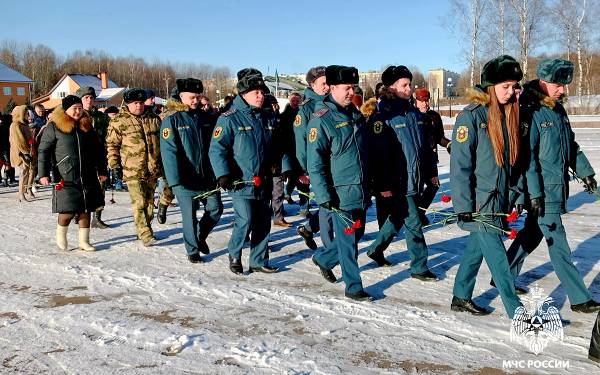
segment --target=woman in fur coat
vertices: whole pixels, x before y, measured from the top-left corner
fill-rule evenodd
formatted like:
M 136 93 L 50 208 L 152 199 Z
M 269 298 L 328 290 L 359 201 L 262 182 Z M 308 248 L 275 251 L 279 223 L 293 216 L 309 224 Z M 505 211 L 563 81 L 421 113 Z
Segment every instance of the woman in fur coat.
M 92 127 L 91 119 L 83 110 L 81 99 L 71 94 L 62 100 L 62 105 L 56 108 L 52 115 L 52 120 L 48 125 L 42 136 L 39 147 L 38 171 L 42 185 L 50 185 L 50 170 L 58 171 L 58 176 L 54 176 L 54 185 L 52 201 L 52 209 L 54 213 L 58 213 L 58 223 L 56 233 L 57 246 L 62 250 L 66 250 L 68 245 L 67 240 L 68 225 L 76 214 L 78 215 L 79 233 L 79 246 L 82 251 L 95 251 L 94 247 L 89 244 L 90 222 L 90 213 L 104 205 L 104 200 L 99 183 L 107 180 L 106 159 L 106 154 L 101 145 L 98 137 Z
M 31 176 L 33 157 L 33 152 L 32 148 L 33 140 L 33 135 L 28 125 L 30 118 L 29 112 L 24 104 L 14 108 L 12 112 L 12 121 L 9 132 L 10 132 L 9 140 L 10 144 L 10 164 L 14 167 L 19 167 L 21 170 L 19 180 L 18 198 L 19 202 L 28 200 L 25 196 L 26 192 L 32 198 L 34 198 L 31 188 L 35 175 Z

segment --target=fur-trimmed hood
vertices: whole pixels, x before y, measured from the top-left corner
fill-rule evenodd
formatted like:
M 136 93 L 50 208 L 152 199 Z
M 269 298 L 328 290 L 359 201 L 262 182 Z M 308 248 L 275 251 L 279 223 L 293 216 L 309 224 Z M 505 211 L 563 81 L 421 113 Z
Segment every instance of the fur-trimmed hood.
M 51 121 L 55 124 L 57 129 L 64 133 L 68 134 L 72 133 L 75 128 L 78 127 L 84 132 L 88 132 L 92 127 L 92 123 L 91 119 L 88 114 L 84 110 L 83 115 L 79 121 L 77 121 L 67 115 L 62 106 L 58 106 L 52 113 Z
M 377 101 L 375 98 L 371 98 L 364 102 L 360 109 L 361 113 L 367 118 L 371 116 L 377 109 Z
M 490 102 L 491 98 L 481 87 L 477 86 L 473 88 L 468 88 L 466 91 L 466 98 L 469 103 L 474 103 L 478 104 L 482 106 L 488 106 Z
M 548 96 L 543 93 L 540 87 L 539 80 L 538 79 L 527 82 L 523 87 L 522 101 L 536 102 L 553 110 L 557 103 L 564 104 L 567 99 L 564 95 L 559 101 Z
M 27 125 L 26 116 L 28 110 L 26 105 L 21 105 L 14 107 L 14 108 L 11 113 L 12 118 L 12 122 L 14 123 Z

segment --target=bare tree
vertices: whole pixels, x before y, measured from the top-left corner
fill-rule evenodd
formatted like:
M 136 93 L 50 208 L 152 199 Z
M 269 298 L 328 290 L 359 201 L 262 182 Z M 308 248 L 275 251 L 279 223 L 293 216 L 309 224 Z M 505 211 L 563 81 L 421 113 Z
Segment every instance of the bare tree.
M 515 11 L 518 21 L 518 36 L 520 51 L 521 68 L 526 79 L 528 76 L 528 62 L 530 51 L 532 46 L 532 42 L 536 36 L 536 32 L 539 26 L 537 23 L 543 14 L 544 4 L 544 0 L 508 0 Z
M 449 19 L 459 21 L 448 26 L 451 32 L 456 36 L 460 44 L 464 40 L 469 40 L 469 45 L 462 48 L 467 51 L 467 59 L 470 69 L 470 83 L 472 87 L 475 83 L 475 73 L 478 56 L 481 30 L 481 24 L 484 7 L 484 0 L 451 0 L 451 13 Z

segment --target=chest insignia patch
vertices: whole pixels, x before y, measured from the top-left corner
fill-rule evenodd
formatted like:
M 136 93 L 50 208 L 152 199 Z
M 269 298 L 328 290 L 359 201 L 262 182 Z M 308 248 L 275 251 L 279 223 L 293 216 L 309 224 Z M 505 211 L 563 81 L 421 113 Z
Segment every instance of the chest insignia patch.
M 373 130 L 375 134 L 379 134 L 383 131 L 384 123 L 381 121 L 376 121 L 373 125 Z
M 170 132 L 169 128 L 164 128 L 162 131 L 162 135 L 163 139 L 168 140 L 170 136 Z
M 456 134 L 456 141 L 460 143 L 464 142 L 468 140 L 468 130 L 467 126 L 462 125 L 458 127 Z
M 221 134 L 222 134 L 222 130 L 223 130 L 221 126 L 217 126 L 214 130 L 213 134 L 213 138 L 217 139 L 220 138 Z
M 302 121 L 301 117 L 298 113 L 298 115 L 296 115 L 294 122 L 294 126 L 298 127 L 299 126 L 301 125 Z
M 311 128 L 309 132 L 308 140 L 312 143 L 316 141 L 317 137 L 318 128 Z

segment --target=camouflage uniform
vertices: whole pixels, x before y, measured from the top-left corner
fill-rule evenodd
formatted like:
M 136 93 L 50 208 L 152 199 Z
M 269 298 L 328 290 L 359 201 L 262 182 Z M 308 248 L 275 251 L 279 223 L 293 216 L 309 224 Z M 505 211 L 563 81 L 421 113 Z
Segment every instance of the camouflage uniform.
M 123 178 L 127 183 L 133 206 L 134 219 L 138 236 L 145 243 L 153 240 L 153 232 L 151 226 L 151 222 L 153 218 L 153 198 L 157 180 L 161 175 L 160 151 L 159 147 L 160 141 L 159 136 L 161 120 L 158 116 L 148 111 L 139 116 L 132 115 L 124 105 L 116 116 L 110 120 L 107 138 L 108 163 L 111 169 L 123 169 Z

